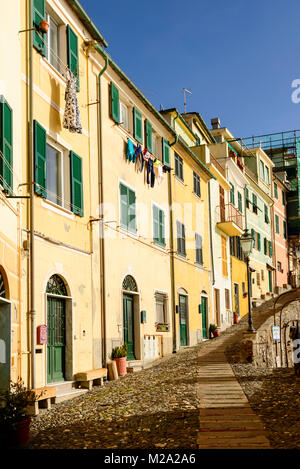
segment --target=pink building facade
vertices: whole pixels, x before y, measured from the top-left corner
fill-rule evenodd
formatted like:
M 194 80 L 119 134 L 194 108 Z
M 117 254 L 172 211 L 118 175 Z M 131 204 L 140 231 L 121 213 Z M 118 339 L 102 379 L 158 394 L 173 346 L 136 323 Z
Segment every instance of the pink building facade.
M 289 264 L 288 257 L 289 254 L 288 245 L 287 216 L 287 206 L 286 204 L 288 188 L 276 175 L 273 175 L 272 195 L 274 201 L 273 212 L 274 242 L 274 266 L 276 266 L 275 275 L 275 286 L 280 288 L 285 287 L 288 283 Z

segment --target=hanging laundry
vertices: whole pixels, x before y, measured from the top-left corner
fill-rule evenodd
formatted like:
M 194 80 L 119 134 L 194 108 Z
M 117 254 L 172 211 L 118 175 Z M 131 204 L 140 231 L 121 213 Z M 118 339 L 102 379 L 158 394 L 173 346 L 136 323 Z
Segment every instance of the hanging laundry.
M 146 160 L 148 160 L 151 156 L 151 155 L 148 150 L 145 149 L 143 152 L 144 158 Z
M 138 167 L 140 172 L 142 172 L 144 167 L 144 160 L 145 162 L 143 154 L 141 153 L 138 158 L 139 158 L 138 163 Z
M 142 154 L 142 148 L 140 144 L 137 144 L 139 145 L 135 147 L 135 151 L 133 157 L 133 162 L 135 163 L 136 160 L 139 156 L 140 155 Z
M 76 78 L 68 68 L 66 75 L 67 82 L 65 94 L 65 99 L 66 103 L 65 107 L 63 123 L 63 127 L 67 129 L 73 133 L 78 133 L 82 134 L 82 128 L 80 118 L 80 113 L 78 104 L 76 91 L 77 87 L 77 82 Z
M 163 167 L 161 163 L 158 166 L 158 176 L 157 181 L 159 185 L 163 180 Z
M 163 165 L 163 171 L 164 173 L 172 171 L 171 170 L 171 168 L 169 166 L 165 165 Z
M 153 188 L 155 183 L 155 178 L 154 167 L 153 162 L 151 158 L 148 159 L 147 176 L 147 184 L 151 184 L 152 189 Z
M 135 150 L 135 148 L 133 142 L 129 139 L 128 138 L 127 153 L 127 158 L 130 162 L 133 161 Z

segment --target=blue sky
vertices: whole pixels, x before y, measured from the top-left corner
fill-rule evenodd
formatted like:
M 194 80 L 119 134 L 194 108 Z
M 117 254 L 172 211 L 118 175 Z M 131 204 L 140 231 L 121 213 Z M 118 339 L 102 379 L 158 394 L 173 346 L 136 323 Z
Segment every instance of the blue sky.
M 79 0 L 108 43 L 107 52 L 158 110 L 161 104 L 165 108 L 177 107 L 181 113 L 184 109 L 183 87 L 192 90 L 192 95 L 187 94 L 187 112 L 199 111 L 210 128 L 210 118 L 219 117 L 222 125 L 227 127 L 237 138 L 280 131 L 300 129 L 300 103 L 292 103 L 292 82 L 298 78 L 300 86 L 300 0 L 213 0 L 209 1 L 199 0 L 153 0 L 149 2 L 134 0 L 106 2 L 91 0 Z

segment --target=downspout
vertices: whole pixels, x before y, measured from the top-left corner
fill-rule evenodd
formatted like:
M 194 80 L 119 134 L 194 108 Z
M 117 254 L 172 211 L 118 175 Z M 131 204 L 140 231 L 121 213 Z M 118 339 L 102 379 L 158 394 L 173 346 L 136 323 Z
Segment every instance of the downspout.
M 172 183 L 171 170 L 168 174 L 168 186 L 169 206 L 170 236 L 170 249 L 171 257 L 170 255 L 171 278 L 171 301 L 172 309 L 173 331 L 173 353 L 176 353 L 178 349 L 177 346 L 177 342 L 176 319 L 176 302 L 175 281 L 175 277 L 174 254 L 174 244 L 173 221 L 173 216 L 172 193 Z M 178 142 L 178 137 L 176 133 L 174 142 L 169 145 L 171 147 Z M 174 121 L 174 123 L 178 116 L 178 111 L 177 115 Z
M 35 322 L 36 318 L 35 303 L 35 282 L 34 235 L 34 166 L 33 143 L 33 56 L 33 34 L 31 31 L 29 34 L 29 109 L 29 125 L 28 148 L 29 172 L 29 189 L 30 197 L 29 201 L 30 223 L 30 307 L 31 329 L 31 387 L 36 389 L 36 363 L 35 359 L 36 337 L 36 329 Z M 28 0 L 29 22 L 28 28 L 31 28 L 33 23 L 32 6 L 31 0 Z
M 101 319 L 102 348 L 102 359 L 103 367 L 106 367 L 107 361 L 106 355 L 107 351 L 106 342 L 107 338 L 106 331 L 106 301 L 105 278 L 105 252 L 104 231 L 103 206 L 104 195 L 103 186 L 103 152 L 102 123 L 101 88 L 101 77 L 107 69 L 108 65 L 108 58 L 106 55 L 105 61 L 105 65 L 98 76 L 98 112 L 99 125 L 98 136 L 98 159 L 99 181 L 99 203 L 100 211 L 99 215 L 100 219 L 100 277 L 101 303 L 101 308 L 102 312 Z

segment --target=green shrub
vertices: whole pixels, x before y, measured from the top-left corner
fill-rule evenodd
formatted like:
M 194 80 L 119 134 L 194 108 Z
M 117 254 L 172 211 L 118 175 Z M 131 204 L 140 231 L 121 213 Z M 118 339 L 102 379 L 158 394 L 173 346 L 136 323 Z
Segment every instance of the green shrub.
M 112 349 L 112 359 L 118 358 L 127 357 L 127 351 L 128 353 L 127 345 L 125 342 L 122 346 L 116 347 Z

